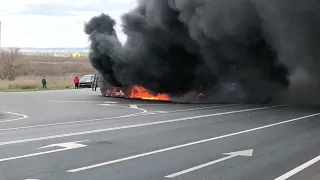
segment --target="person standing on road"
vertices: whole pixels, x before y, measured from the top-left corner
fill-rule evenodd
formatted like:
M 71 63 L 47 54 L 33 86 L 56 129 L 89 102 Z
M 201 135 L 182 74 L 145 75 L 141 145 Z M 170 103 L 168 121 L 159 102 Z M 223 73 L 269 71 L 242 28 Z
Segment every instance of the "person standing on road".
M 97 72 L 94 76 L 93 82 L 92 82 L 91 86 L 93 91 L 96 91 L 97 87 L 98 77 Z
M 43 77 L 42 82 L 43 89 L 47 88 L 46 87 L 47 82 L 46 81 L 45 77 Z
M 79 87 L 79 83 L 80 81 L 78 77 L 76 76 L 74 79 L 75 89 L 78 89 Z

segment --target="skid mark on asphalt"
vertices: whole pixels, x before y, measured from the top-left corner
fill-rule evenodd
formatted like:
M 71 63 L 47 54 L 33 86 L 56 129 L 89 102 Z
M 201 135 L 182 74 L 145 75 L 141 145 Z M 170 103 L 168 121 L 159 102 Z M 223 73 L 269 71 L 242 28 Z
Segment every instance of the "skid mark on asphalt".
M 18 118 L 11 119 L 5 120 L 1 120 L 0 123 L 10 122 L 15 121 L 22 120 L 28 118 L 28 116 L 27 115 L 11 112 L 5 111 L 2 113 L 9 114 L 17 116 L 21 116 Z

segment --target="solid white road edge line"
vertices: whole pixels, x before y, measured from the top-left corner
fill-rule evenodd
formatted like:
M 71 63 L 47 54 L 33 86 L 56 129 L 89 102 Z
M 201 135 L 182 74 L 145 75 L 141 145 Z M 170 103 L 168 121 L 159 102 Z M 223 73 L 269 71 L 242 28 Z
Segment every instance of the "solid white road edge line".
M 320 155 L 318 156 L 313 159 L 312 159 L 309 161 L 297 167 L 286 173 L 275 179 L 273 180 L 285 180 L 293 176 L 301 171 L 318 162 L 319 160 L 320 162 Z
M 18 116 L 22 116 L 19 118 L 12 119 L 0 121 L 0 123 L 9 122 L 21 120 L 28 118 L 28 116 L 23 114 L 16 113 L 12 112 L 5 111 L 2 113 L 10 114 Z
M 161 124 L 177 122 L 189 120 L 193 119 L 197 119 L 207 117 L 219 116 L 224 115 L 239 113 L 244 112 L 255 111 L 280 107 L 282 107 L 285 105 L 277 105 L 275 106 L 271 106 L 265 107 L 255 108 L 240 110 L 224 112 L 211 114 L 196 116 L 174 119 L 161 121 L 146 123 L 129 125 L 125 126 L 114 127 L 110 128 L 100 129 L 88 131 L 79 132 L 71 133 L 56 135 L 41 137 L 27 139 L 8 141 L 4 142 L 0 142 L 0 146 L 12 144 L 16 144 L 20 143 L 37 141 L 51 139 L 66 137 L 82 135 L 89 134 L 104 132 L 111 131 L 126 129 L 133 128 L 148 126 Z
M 320 115 L 320 113 L 315 113 L 317 114 L 313 114 L 288 120 L 277 123 L 267 125 L 250 129 L 242 131 L 224 135 L 211 138 L 197 141 L 179 145 L 166 148 L 148 152 L 136 155 L 126 157 L 97 164 L 79 168 L 70 170 L 66 171 L 68 172 L 77 172 L 86 170 L 99 167 L 117 163 L 125 161 L 142 157 L 156 154 L 164 152 L 182 148 L 195 145 L 212 141 L 229 137 L 247 133 L 276 126 L 296 121 L 316 116 Z
M 73 124 L 91 122 L 95 122 L 108 120 L 115 119 L 127 118 L 129 117 L 146 116 L 140 112 L 141 113 L 136 113 L 120 116 L 105 118 L 94 119 L 88 120 L 73 121 L 67 122 L 58 123 L 46 124 L 30 126 L 19 127 L 13 128 L 0 129 L 0 131 L 19 130 L 24 129 L 28 129 L 41 127 L 45 127 L 61 125 Z M 168 111 L 165 113 L 157 113 L 159 114 L 163 114 L 181 112 L 192 111 L 197 110 L 208 109 L 224 107 L 235 106 L 240 104 L 230 104 L 230 105 L 212 106 L 197 108 L 189 109 L 185 109 L 173 111 Z M 156 114 L 146 114 L 149 115 L 158 115 Z
M 152 111 L 144 113 L 139 113 L 130 115 L 126 115 L 126 117 L 134 117 L 141 116 L 152 115 L 165 114 L 172 113 L 183 112 L 199 110 L 209 109 L 216 108 L 227 107 L 241 105 L 243 104 L 230 104 L 226 105 L 212 106 L 196 108 L 188 109 L 183 109 L 172 111 Z M 0 130 L 1 132 L 1 128 Z

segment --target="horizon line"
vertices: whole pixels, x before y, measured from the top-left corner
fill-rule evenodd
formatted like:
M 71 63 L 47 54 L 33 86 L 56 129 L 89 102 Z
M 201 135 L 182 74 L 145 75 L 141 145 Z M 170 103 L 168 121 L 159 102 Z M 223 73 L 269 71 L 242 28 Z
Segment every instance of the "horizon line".
M 12 46 L 7 46 L 5 47 L 0 47 L 3 48 L 18 48 L 22 49 L 24 48 L 28 48 L 41 49 L 39 48 L 44 49 L 62 49 L 60 48 L 69 49 L 71 48 L 76 49 L 89 49 L 89 47 L 26 47 Z

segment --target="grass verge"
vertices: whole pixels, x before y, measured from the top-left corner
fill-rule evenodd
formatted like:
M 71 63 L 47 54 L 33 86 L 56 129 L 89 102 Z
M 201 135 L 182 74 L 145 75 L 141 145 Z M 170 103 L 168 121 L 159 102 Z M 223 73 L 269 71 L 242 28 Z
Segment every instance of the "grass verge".
M 41 91 L 56 90 L 61 90 L 72 89 L 74 88 L 48 88 L 44 89 L 40 88 L 35 88 L 31 89 L 5 89 L 1 90 L 0 88 L 0 92 L 26 92 Z
M 47 83 L 47 87 L 46 89 L 42 89 L 42 85 L 41 81 L 42 77 L 36 76 L 21 76 L 12 81 L 4 80 L 0 80 L 0 92 L 19 92 L 36 91 L 57 90 L 68 89 L 72 89 L 74 85 L 73 84 L 73 76 L 56 76 L 46 77 Z

